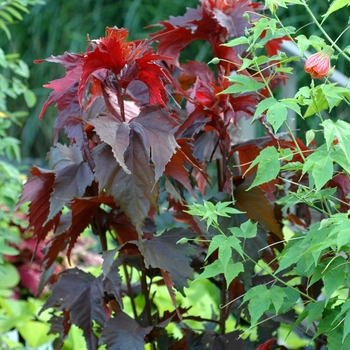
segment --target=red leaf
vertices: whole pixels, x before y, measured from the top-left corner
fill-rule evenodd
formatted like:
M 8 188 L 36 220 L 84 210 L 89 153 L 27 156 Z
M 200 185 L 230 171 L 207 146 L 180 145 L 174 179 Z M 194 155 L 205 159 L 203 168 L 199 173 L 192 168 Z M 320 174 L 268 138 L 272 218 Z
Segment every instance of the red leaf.
M 349 207 L 349 200 L 348 195 L 350 192 L 350 182 L 346 174 L 339 174 L 332 179 L 327 183 L 327 187 L 336 187 L 339 194 L 339 197 L 341 201 L 340 204 L 340 208 L 341 212 L 345 213 L 348 211 Z
M 49 331 L 48 334 L 59 334 L 59 337 L 54 339 L 53 344 L 54 349 L 61 349 L 71 327 L 71 323 L 69 323 L 69 321 L 70 315 L 68 311 L 63 311 L 62 315 L 60 316 L 53 316 L 50 318 L 50 322 L 51 326 Z
M 255 350 L 270 350 L 272 349 L 272 345 L 274 344 L 277 339 L 275 338 L 271 338 L 271 339 L 258 346 L 259 347 Z
M 173 17 L 166 21 L 159 22 L 158 25 L 162 25 L 164 29 L 150 35 L 159 41 L 158 50 L 161 54 L 172 57 L 178 66 L 179 53 L 185 48 L 194 40 L 204 40 L 209 41 L 214 51 L 231 37 L 236 37 L 244 35 L 244 29 L 250 25 L 243 19 L 244 12 L 256 9 L 259 5 L 253 4 L 248 0 L 236 2 L 218 2 L 215 0 L 202 0 L 202 5 L 195 9 L 188 8 L 185 16 Z M 257 16 L 251 15 L 251 21 L 257 20 Z
M 85 54 L 78 94 L 80 103 L 82 98 L 86 84 L 92 73 L 98 70 L 104 69 L 112 71 L 116 75 L 118 75 L 126 63 L 126 57 L 132 44 L 131 43 L 127 44 L 125 41 L 129 31 L 125 29 L 108 28 L 106 38 L 101 38 L 97 43 L 94 50 Z
M 177 316 L 178 316 L 179 320 L 182 320 L 182 316 L 177 307 L 176 299 L 176 295 L 173 289 L 174 283 L 169 273 L 168 272 L 161 269 L 160 269 L 164 282 L 167 288 L 173 304 L 175 308 Z
M 45 60 L 51 62 L 59 63 L 66 67 L 66 71 L 67 73 L 65 77 L 52 81 L 44 87 L 53 89 L 48 99 L 44 105 L 40 114 L 41 119 L 49 105 L 61 101 L 62 104 L 64 104 L 65 98 L 70 95 L 66 93 L 71 87 L 75 85 L 80 78 L 81 72 L 81 65 L 83 57 L 82 55 L 65 53 L 64 55 L 60 56 L 52 56 Z M 42 60 L 36 61 L 36 63 L 42 62 Z M 67 107 L 69 106 L 67 103 Z
M 59 214 L 51 220 L 47 221 L 50 209 L 49 204 L 49 200 L 53 191 L 54 179 L 54 172 L 33 166 L 32 170 L 30 172 L 33 177 L 28 180 L 24 186 L 20 199 L 16 207 L 26 202 L 31 202 L 29 206 L 29 224 L 26 231 L 28 232 L 33 228 L 33 233 L 37 240 L 37 245 L 40 241 L 44 240 L 49 231 L 53 229 L 58 224 Z

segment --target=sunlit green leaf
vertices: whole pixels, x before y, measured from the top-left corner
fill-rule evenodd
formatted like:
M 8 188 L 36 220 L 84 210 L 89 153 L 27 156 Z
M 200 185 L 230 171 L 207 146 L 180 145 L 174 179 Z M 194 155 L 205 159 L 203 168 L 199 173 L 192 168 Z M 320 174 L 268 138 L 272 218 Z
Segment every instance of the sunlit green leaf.
M 272 180 L 276 178 L 280 170 L 279 154 L 275 147 L 270 146 L 265 148 L 264 148 L 250 166 L 247 171 L 251 170 L 254 166 L 258 165 L 257 173 L 254 180 L 252 184 L 248 189 L 248 190 L 255 186 L 265 183 Z
M 243 75 L 234 75 L 236 76 L 231 76 L 227 77 L 228 80 L 234 84 L 223 91 L 219 94 L 243 93 L 248 92 L 256 92 L 263 88 L 266 84 L 261 83 L 250 77 Z

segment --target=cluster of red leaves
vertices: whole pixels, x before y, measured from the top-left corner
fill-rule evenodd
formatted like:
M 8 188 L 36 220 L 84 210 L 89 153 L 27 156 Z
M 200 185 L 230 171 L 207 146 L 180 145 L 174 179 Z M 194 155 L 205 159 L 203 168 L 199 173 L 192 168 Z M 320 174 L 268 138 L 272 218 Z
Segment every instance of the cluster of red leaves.
M 67 53 L 45 59 L 65 66 L 66 75 L 45 85 L 52 91 L 41 112 L 41 118 L 49 105 L 54 104 L 58 111 L 55 127 L 55 145 L 48 154 L 50 170 L 32 167 L 31 176 L 25 186 L 19 204 L 29 202 L 29 229 L 33 231 L 38 246 L 53 232 L 43 258 L 44 278 L 48 279 L 48 272 L 59 253 L 68 247 L 68 258 L 81 233 L 89 226 L 100 239 L 104 256 L 104 274 L 97 278 L 76 269 L 66 271 L 60 278 L 44 308 L 54 306 L 64 314 L 53 319 L 52 332 L 60 332 L 59 348 L 72 323 L 83 329 L 89 350 L 97 348 L 98 338 L 91 328 L 92 320 L 102 328 L 101 340 L 111 348 L 133 334 L 131 348 L 142 348 L 145 336 L 154 340 L 169 321 L 179 322 L 186 310 L 179 309 L 154 321 L 155 326 L 134 320 L 122 312 L 121 283 L 118 269 L 121 264 L 129 264 L 152 275 L 162 276 L 175 306 L 173 287 L 182 292 L 189 279 L 193 278 L 192 259 L 199 255 L 191 246 L 184 248 L 176 244 L 178 239 L 203 234 L 201 227 L 191 216 L 185 213 L 185 192 L 199 195 L 211 184 L 205 165 L 215 161 L 218 167 L 217 191 L 232 193 L 233 187 L 237 207 L 247 213 L 248 218 L 259 221 L 263 229 L 277 239 L 281 237 L 279 218 L 268 199 L 274 196 L 272 189 L 255 188 L 246 192 L 252 178 L 243 179 L 244 165 L 236 173 L 231 167 L 236 156 L 237 164 L 244 164 L 254 159 L 262 148 L 277 141 L 269 138 L 233 146 L 233 131 L 239 118 L 252 116 L 261 96 L 255 93 L 217 95 L 228 87 L 226 76 L 238 70 L 241 63 L 239 47 L 235 49 L 220 45 L 231 38 L 241 36 L 249 25 L 242 17 L 247 10 L 253 13 L 261 9 L 261 5 L 248 0 L 238 1 L 202 0 L 197 9 L 188 9 L 185 15 L 160 22 L 162 29 L 144 41 L 127 41 L 128 33 L 127 29 L 107 28 L 106 37 L 90 41 L 85 54 Z M 181 63 L 181 52 L 195 39 L 209 42 L 213 55 L 226 60 L 218 63 L 216 75 L 205 64 L 195 61 Z M 155 236 L 154 214 L 159 210 L 159 198 L 164 192 L 175 218 L 188 224 L 192 230 L 169 230 L 160 237 Z M 210 337 L 210 343 L 220 345 L 228 342 L 237 348 L 242 348 L 242 342 L 237 340 L 236 333 Z M 106 231 L 114 232 L 118 248 L 112 251 L 107 250 Z M 242 285 L 237 279 L 229 289 L 231 300 L 243 292 Z M 188 331 L 184 337 L 186 343 L 208 341 L 205 337 L 199 340 Z M 62 129 L 70 142 L 68 146 L 57 143 Z M 267 236 L 265 232 L 256 243 L 260 248 L 266 245 Z M 172 344 L 171 349 L 180 349 L 184 340 Z M 142 265 L 131 259 L 141 254 Z M 109 311 L 117 312 L 115 318 L 109 318 Z M 249 19 L 253 23 L 258 17 L 252 14 Z M 165 179 L 165 187 L 160 186 L 160 178 Z M 239 73 L 252 76 L 248 70 Z M 89 308 L 82 314 L 82 306 Z M 118 250 L 119 259 L 113 259 Z M 204 263 L 199 259 L 198 269 Z

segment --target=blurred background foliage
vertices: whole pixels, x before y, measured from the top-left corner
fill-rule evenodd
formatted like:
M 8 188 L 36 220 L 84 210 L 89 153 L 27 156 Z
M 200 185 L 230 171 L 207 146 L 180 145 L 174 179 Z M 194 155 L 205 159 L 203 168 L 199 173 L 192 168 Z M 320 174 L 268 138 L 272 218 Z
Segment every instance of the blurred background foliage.
M 28 64 L 31 74 L 27 84 L 37 97 L 37 104 L 31 109 L 28 117 L 23 121 L 21 126 L 12 125 L 11 135 L 20 139 L 23 158 L 39 158 L 43 160 L 52 145 L 53 135 L 53 126 L 56 116 L 56 110 L 51 106 L 41 122 L 38 117 L 41 109 L 51 90 L 41 87 L 47 83 L 64 75 L 62 67 L 51 63 L 33 64 L 34 60 L 62 54 L 66 51 L 80 53 L 85 51 L 87 35 L 92 39 L 101 37 L 105 35 L 105 28 L 115 26 L 128 28 L 130 40 L 146 38 L 147 34 L 158 28 L 144 28 L 172 16 L 184 15 L 187 7 L 196 8 L 200 0 L 180 0 L 176 1 L 160 0 L 156 2 L 149 0 L 76 0 L 67 1 L 45 0 L 45 4 L 33 7 L 31 13 L 25 16 L 23 22 L 11 25 L 12 38 L 9 42 L 4 33 L 0 33 L 0 41 L 8 43 L 7 52 L 10 50 L 21 53 L 21 57 Z M 302 27 L 299 34 L 309 36 L 314 34 L 319 35 L 317 27 L 310 23 L 310 17 L 301 6 L 291 6 L 287 13 L 282 7 L 276 13 L 285 21 L 285 25 L 291 25 L 295 27 Z M 337 11 L 325 21 L 324 26 L 330 36 L 334 39 L 348 26 L 349 17 L 347 11 Z M 205 50 L 199 42 L 193 45 L 185 58 L 206 60 Z M 318 18 L 327 11 L 329 5 L 328 1 L 310 0 L 310 5 Z M 349 76 L 349 67 L 345 61 L 340 58 L 337 62 L 337 69 Z M 341 47 L 346 47 L 350 41 L 350 31 L 346 31 L 337 43 Z M 302 84 L 304 79 L 310 79 L 301 69 L 297 69 L 298 79 Z M 29 110 L 24 101 L 15 100 L 13 104 L 23 103 L 20 110 Z
M 51 90 L 41 87 L 50 81 L 61 77 L 64 73 L 63 69 L 56 64 L 44 63 L 36 65 L 33 60 L 46 58 L 52 55 L 60 55 L 66 51 L 80 53 L 85 51 L 87 42 L 87 34 L 93 39 L 105 36 L 105 28 L 115 26 L 128 28 L 130 40 L 147 38 L 147 34 L 155 30 L 150 28 L 146 29 L 144 27 L 169 18 L 170 15 L 176 16 L 184 14 L 186 7 L 195 7 L 199 4 L 198 0 L 174 1 L 163 0 L 156 2 L 149 0 L 74 0 L 68 1 L 46 0 L 46 4 L 32 8 L 31 13 L 25 17 L 23 22 L 10 26 L 13 34 L 10 44 L 12 50 L 20 52 L 24 61 L 28 64 L 31 74 L 28 84 L 37 96 L 37 104 L 31 111 L 29 116 L 22 126 L 13 125 L 11 133 L 21 139 L 22 154 L 24 158 L 39 158 L 44 159 L 52 144 L 53 138 L 53 126 L 56 116 L 56 111 L 52 108 L 48 110 L 41 122 L 38 118 L 41 109 Z M 3 33 L 1 33 L 0 41 L 6 40 Z

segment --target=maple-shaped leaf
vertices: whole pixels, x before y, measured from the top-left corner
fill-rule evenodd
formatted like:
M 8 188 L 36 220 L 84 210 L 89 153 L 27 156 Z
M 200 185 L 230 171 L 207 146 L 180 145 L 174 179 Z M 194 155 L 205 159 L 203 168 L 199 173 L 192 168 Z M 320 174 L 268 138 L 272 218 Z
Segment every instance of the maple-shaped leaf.
M 168 290 L 168 292 L 171 298 L 171 300 L 175 308 L 175 310 L 180 321 L 182 318 L 182 316 L 177 306 L 176 297 L 176 295 L 174 289 L 173 290 L 174 283 L 171 277 L 170 276 L 169 272 L 163 271 L 165 270 L 160 269 L 164 282 Z
M 49 204 L 49 200 L 53 190 L 55 177 L 53 172 L 33 166 L 30 172 L 32 176 L 25 184 L 20 198 L 17 207 L 26 202 L 30 202 L 29 207 L 29 212 L 28 216 L 29 220 L 29 224 L 26 231 L 33 229 L 34 235 L 37 239 L 37 243 L 45 239 L 46 235 L 57 225 L 59 219 L 59 215 L 57 215 L 48 221 L 47 219 L 50 209 Z
M 177 139 L 177 141 L 180 148 L 177 151 L 172 157 L 170 161 L 166 166 L 164 173 L 165 175 L 169 176 L 178 181 L 195 197 L 189 175 L 188 165 L 193 168 L 199 171 L 207 181 L 209 181 L 207 176 L 203 168 L 194 156 L 193 144 L 189 139 L 185 138 Z
M 58 141 L 60 130 L 64 127 L 66 136 L 71 140 L 75 141 L 78 147 L 82 149 L 88 158 L 88 151 L 86 143 L 84 139 L 84 134 L 83 125 L 81 119 L 83 114 L 83 110 L 78 99 L 78 89 L 81 73 L 82 72 L 81 67 L 83 60 L 83 55 L 67 53 L 60 56 L 51 56 L 44 61 L 58 63 L 62 65 L 66 68 L 66 75 L 62 78 L 53 81 L 43 86 L 47 88 L 53 89 L 48 99 L 45 103 L 40 114 L 40 118 L 42 118 L 49 105 L 55 103 L 58 113 L 54 128 L 54 145 Z M 42 62 L 43 60 L 38 60 L 36 63 Z
M 197 254 L 195 250 L 190 244 L 176 244 L 181 238 L 185 237 L 189 238 L 195 236 L 194 232 L 188 230 L 175 228 L 165 232 L 161 236 L 148 240 L 143 241 L 144 258 L 146 266 L 151 266 L 154 268 L 159 268 L 169 273 L 170 276 L 174 283 L 175 288 L 181 292 L 184 296 L 184 292 L 183 288 L 188 286 L 187 279 L 193 279 L 194 276 L 192 268 L 190 266 L 191 258 Z
M 53 287 L 52 293 L 46 301 L 40 313 L 51 307 L 55 307 L 59 310 L 70 311 L 70 318 L 69 322 L 82 329 L 89 350 L 97 349 L 98 339 L 92 330 L 93 321 L 103 327 L 107 319 L 103 306 L 103 301 L 104 291 L 101 283 L 102 279 L 96 279 L 92 274 L 84 272 L 76 268 L 65 270 L 61 275 L 59 280 Z
M 64 55 L 58 56 L 51 56 L 44 61 L 59 63 L 63 65 L 66 69 L 67 73 L 65 77 L 52 81 L 48 84 L 44 85 L 44 87 L 53 89 L 48 99 L 45 103 L 40 114 L 40 118 L 42 118 L 48 106 L 54 103 L 62 102 L 65 98 L 69 89 L 80 79 L 81 71 L 81 67 L 83 55 L 67 53 L 67 51 Z M 45 60 L 37 60 L 35 63 L 41 63 Z
M 70 207 L 71 211 L 71 225 L 67 231 L 67 235 L 69 238 L 69 244 L 67 254 L 68 258 L 70 257 L 70 253 L 76 242 L 81 233 L 85 230 L 85 228 L 92 224 L 92 220 L 94 216 L 98 211 L 101 205 L 102 204 L 109 205 L 113 205 L 114 203 L 113 197 L 109 197 L 102 195 L 98 197 L 80 198 L 73 198 L 73 201 Z
M 203 130 L 206 124 L 211 120 L 209 116 L 205 111 L 205 107 L 199 104 L 194 110 L 182 123 L 177 130 L 175 134 L 176 138 L 186 138 L 191 139 L 202 130 Z
M 63 311 L 62 315 L 58 316 L 53 315 L 50 319 L 50 322 L 51 326 L 49 331 L 48 334 L 59 334 L 59 337 L 55 338 L 53 342 L 53 345 L 54 349 L 61 349 L 71 327 L 71 325 L 69 322 L 70 315 L 68 311 Z
M 91 76 L 99 73 L 99 80 L 107 82 L 112 79 L 111 74 L 112 74 L 118 86 L 125 91 L 130 83 L 137 80 L 142 82 L 147 87 L 149 96 L 148 101 L 149 105 L 159 104 L 165 107 L 168 100 L 165 85 L 170 82 L 176 85 L 176 83 L 167 71 L 159 62 L 162 60 L 169 60 L 169 58 L 154 52 L 151 45 L 152 41 L 127 42 L 128 31 L 123 28 L 121 29 L 115 28 L 107 28 L 107 36 L 93 42 L 93 50 L 85 54 L 78 94 L 81 103 L 87 86 L 87 83 Z M 124 98 L 124 94 L 120 94 L 119 98 Z
M 172 57 L 178 65 L 179 53 L 190 44 L 193 40 L 204 40 L 209 41 L 214 51 L 223 43 L 231 37 L 242 36 L 246 27 L 250 26 L 243 18 L 243 14 L 247 11 L 253 11 L 260 5 L 254 4 L 247 0 L 236 2 L 218 2 L 214 0 L 203 0 L 201 5 L 196 9 L 188 8 L 184 16 L 172 17 L 168 20 L 157 23 L 165 28 L 157 32 L 150 35 L 159 41 L 158 50 L 161 54 Z M 251 15 L 250 22 L 256 21 L 257 16 Z
M 124 312 L 119 312 L 114 315 L 114 317 L 108 320 L 101 334 L 100 344 L 106 344 L 106 350 L 129 350 L 144 349 L 145 343 L 144 337 L 153 329 L 153 326 L 146 327 L 142 327 L 133 319 Z
M 233 194 L 235 199 L 235 204 L 239 210 L 244 211 L 249 219 L 255 220 L 261 224 L 265 230 L 273 233 L 280 239 L 284 239 L 281 231 L 281 227 L 277 221 L 273 207 L 264 193 L 259 187 L 255 187 L 248 190 L 249 186 L 250 186 L 252 181 L 252 177 L 249 177 L 248 179 L 238 186 L 235 189 Z
M 78 94 L 80 103 L 82 100 L 83 94 L 88 80 L 92 74 L 96 71 L 103 69 L 112 71 L 116 75 L 118 75 L 126 63 L 126 57 L 131 48 L 132 44 L 125 41 L 128 35 L 128 30 L 123 28 L 119 29 L 107 28 L 107 34 L 105 38 L 101 38 L 94 46 L 93 51 L 87 52 L 84 57 L 84 61 L 82 67 L 82 71 Z
M 158 187 L 154 180 L 154 172 L 149 163 L 149 154 L 143 144 L 142 135 L 132 130 L 130 131 L 130 143 L 124 154 L 125 163 L 132 174 L 127 174 L 117 162 L 114 157 L 110 146 L 104 143 L 95 148 L 93 152 L 93 158 L 96 164 L 95 177 L 99 184 L 99 190 L 101 194 L 105 189 L 107 195 L 113 196 L 116 204 L 121 207 L 125 214 L 131 221 L 139 233 L 140 232 L 145 220 L 152 205 L 157 207 L 157 199 Z
M 125 162 L 124 154 L 129 146 L 131 129 L 137 130 L 138 133 L 143 136 L 142 138 L 145 148 L 150 150 L 152 160 L 155 167 L 155 181 L 157 181 L 163 173 L 166 165 L 174 153 L 177 146 L 173 131 L 177 124 L 168 112 L 158 106 L 150 106 L 142 109 L 140 115 L 129 123 L 120 121 L 110 114 L 102 115 L 88 122 L 95 127 L 97 133 L 103 141 L 110 145 L 116 159 L 119 164 L 127 174 L 132 174 Z
M 165 110 L 158 107 L 160 106 L 150 106 L 142 109 L 140 115 L 130 123 L 135 126 L 136 122 L 142 126 L 142 132 L 145 133 L 148 144 L 151 149 L 151 158 L 155 167 L 155 181 L 157 181 L 163 173 L 166 165 L 176 151 L 176 148 L 179 147 L 174 136 L 174 130 L 178 125 L 170 114 Z
M 89 123 L 95 127 L 96 132 L 102 140 L 111 146 L 114 156 L 117 161 L 122 168 L 127 174 L 131 174 L 125 163 L 124 154 L 126 150 L 129 145 L 130 135 L 130 128 L 129 123 L 125 122 L 121 122 L 114 117 L 113 115 L 109 114 L 99 116 L 95 119 L 89 121 Z
M 73 197 L 81 197 L 84 193 L 87 186 L 91 185 L 94 178 L 93 174 L 90 168 L 83 158 L 80 150 L 75 144 L 68 147 L 63 145 L 58 144 L 56 149 L 51 151 L 49 161 L 54 170 L 55 178 L 53 191 L 50 197 L 50 213 L 46 220 L 49 221 L 59 213 L 63 207 L 73 199 Z

